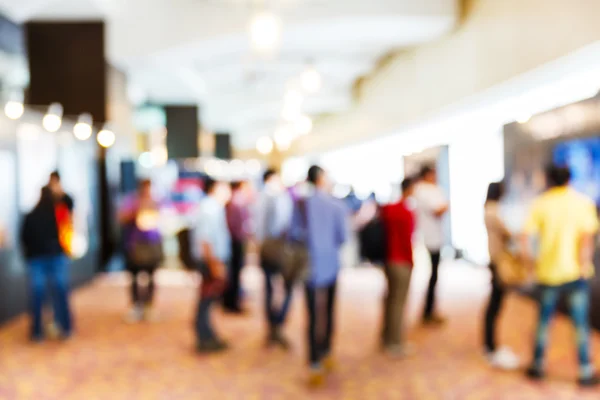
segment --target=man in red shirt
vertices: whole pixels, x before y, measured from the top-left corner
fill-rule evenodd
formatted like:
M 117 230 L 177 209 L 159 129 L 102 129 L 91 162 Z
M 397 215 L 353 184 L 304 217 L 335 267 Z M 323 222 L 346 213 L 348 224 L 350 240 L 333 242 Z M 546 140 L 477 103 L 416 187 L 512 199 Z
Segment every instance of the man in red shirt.
M 384 225 L 386 238 L 386 260 L 385 273 L 388 284 L 388 289 L 384 304 L 382 343 L 384 349 L 390 356 L 407 356 L 411 352 L 409 346 L 404 342 L 402 330 L 405 304 L 407 298 L 413 265 L 413 259 L 412 238 L 415 226 L 415 218 L 412 210 L 407 201 L 412 194 L 414 187 L 414 179 L 407 178 L 402 181 L 402 197 L 399 202 L 384 206 L 382 210 L 382 220 Z

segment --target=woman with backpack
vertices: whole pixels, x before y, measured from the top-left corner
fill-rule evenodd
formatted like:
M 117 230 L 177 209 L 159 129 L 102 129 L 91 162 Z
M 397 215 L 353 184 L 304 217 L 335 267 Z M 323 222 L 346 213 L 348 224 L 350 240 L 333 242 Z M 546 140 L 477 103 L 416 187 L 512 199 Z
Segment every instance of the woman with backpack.
M 128 322 L 138 322 L 145 319 L 152 319 L 152 307 L 155 289 L 155 283 L 154 276 L 156 271 L 163 259 L 162 238 L 159 228 L 160 204 L 153 199 L 151 180 L 142 180 L 139 184 L 137 193 L 124 201 L 119 214 L 119 220 L 124 228 L 125 250 L 125 268 L 131 275 L 131 296 L 132 308 L 127 317 Z M 144 289 L 140 284 L 141 275 L 147 275 L 147 282 Z

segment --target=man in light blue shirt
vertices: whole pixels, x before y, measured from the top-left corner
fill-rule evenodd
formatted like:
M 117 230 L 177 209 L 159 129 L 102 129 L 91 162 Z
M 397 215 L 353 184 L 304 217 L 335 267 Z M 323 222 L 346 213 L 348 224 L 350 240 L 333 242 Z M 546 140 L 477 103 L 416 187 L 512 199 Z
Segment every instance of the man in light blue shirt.
M 306 243 L 310 257 L 310 271 L 306 286 L 306 295 L 309 318 L 309 358 L 311 369 L 310 384 L 315 386 L 324 384 L 324 371 L 333 367 L 331 353 L 334 317 L 334 304 L 337 278 L 340 268 L 339 250 L 348 237 L 348 209 L 342 201 L 335 198 L 327 192 L 328 183 L 324 170 L 318 166 L 311 166 L 308 172 L 307 184 L 298 191 L 300 197 L 295 204 L 289 234 L 290 239 Z M 298 202 L 305 202 L 303 207 L 298 207 Z
M 204 185 L 206 196 L 200 203 L 192 223 L 191 232 L 192 253 L 199 267 L 202 278 L 202 284 L 195 326 L 198 343 L 197 350 L 203 353 L 216 352 L 224 350 L 228 347 L 214 332 L 210 319 L 211 305 L 222 296 L 226 284 L 227 266 L 230 260 L 231 244 L 231 239 L 227 224 L 225 206 L 231 195 L 229 187 L 226 183 L 207 178 Z
M 255 237 L 263 245 L 265 241 L 282 239 L 289 228 L 293 207 L 291 196 L 287 192 L 275 170 L 269 169 L 263 175 L 264 188 L 257 202 L 255 221 Z M 275 304 L 274 288 L 278 283 L 276 278 L 280 275 L 281 268 L 275 260 L 269 260 L 267 256 L 261 252 L 261 263 L 265 276 L 265 307 L 268 326 L 267 346 L 277 345 L 285 349 L 289 349 L 289 342 L 282 333 L 282 327 L 285 321 L 291 301 L 293 286 L 289 283 L 279 278 L 279 284 L 283 285 L 283 301 L 279 304 Z

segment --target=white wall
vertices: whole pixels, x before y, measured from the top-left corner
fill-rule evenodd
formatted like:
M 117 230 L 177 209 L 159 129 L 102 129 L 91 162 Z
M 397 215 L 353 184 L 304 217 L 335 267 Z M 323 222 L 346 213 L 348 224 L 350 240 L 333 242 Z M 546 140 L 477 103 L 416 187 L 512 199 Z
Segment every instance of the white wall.
M 489 182 L 502 180 L 504 173 L 504 152 L 502 127 L 485 131 L 477 130 L 471 134 L 467 134 L 449 145 L 450 198 L 451 226 L 453 244 L 455 248 L 464 250 L 469 259 L 479 263 L 487 263 L 489 259 L 486 231 L 483 218 L 483 207 Z

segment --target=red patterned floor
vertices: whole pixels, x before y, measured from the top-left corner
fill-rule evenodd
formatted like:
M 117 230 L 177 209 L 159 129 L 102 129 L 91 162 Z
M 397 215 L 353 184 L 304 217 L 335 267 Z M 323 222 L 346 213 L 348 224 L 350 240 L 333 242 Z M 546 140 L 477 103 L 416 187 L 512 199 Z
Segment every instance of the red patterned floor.
M 78 330 L 71 342 L 30 345 L 26 340 L 26 320 L 19 319 L 0 330 L 0 399 L 112 399 L 286 399 L 423 399 L 457 400 L 462 399 L 599 399 L 600 391 L 579 391 L 574 384 L 576 366 L 573 332 L 566 320 L 561 317 L 555 323 L 551 338 L 553 345 L 549 353 L 549 380 L 541 384 L 528 383 L 519 373 L 504 373 L 491 370 L 482 359 L 480 344 L 480 321 L 490 278 L 486 272 L 472 267 L 450 264 L 443 268 L 440 281 L 442 311 L 452 319 L 443 329 L 425 329 L 411 323 L 410 336 L 420 351 L 414 359 L 390 361 L 375 351 L 383 280 L 379 271 L 373 269 L 347 270 L 342 277 L 338 313 L 339 320 L 336 347 L 340 368 L 331 377 L 327 387 L 317 392 L 309 392 L 304 385 L 305 372 L 303 342 L 304 307 L 299 291 L 287 330 L 296 345 L 292 354 L 264 350 L 263 345 L 263 326 L 260 307 L 261 292 L 260 275 L 250 268 L 245 275 L 252 315 L 244 318 L 235 318 L 218 315 L 217 323 L 224 336 L 235 340 L 231 352 L 218 356 L 202 357 L 192 353 L 193 338 L 190 327 L 195 303 L 195 290 L 192 278 L 180 272 L 162 272 L 157 302 L 161 318 L 157 323 L 131 326 L 123 322 L 126 297 L 123 276 L 105 277 L 75 294 L 74 301 Z M 525 357 L 529 354 L 535 316 L 531 302 L 512 295 L 506 304 L 502 320 L 501 339 Z M 416 321 L 426 281 L 426 270 L 417 270 L 411 290 L 411 321 Z M 599 337 L 594 337 L 594 346 L 598 349 Z

